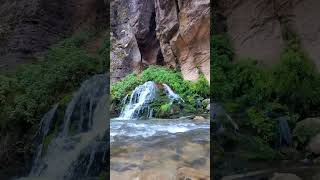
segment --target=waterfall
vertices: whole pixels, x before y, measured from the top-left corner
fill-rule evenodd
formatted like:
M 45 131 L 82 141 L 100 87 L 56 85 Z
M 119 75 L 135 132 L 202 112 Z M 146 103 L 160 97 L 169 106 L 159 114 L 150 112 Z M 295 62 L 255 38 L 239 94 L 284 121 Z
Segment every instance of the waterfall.
M 108 115 L 108 77 L 105 75 L 95 75 L 83 83 L 78 91 L 74 94 L 72 99 L 67 106 L 67 108 L 61 107 L 57 104 L 50 111 L 44 115 L 40 124 L 40 129 L 38 135 L 38 144 L 31 170 L 28 177 L 20 178 L 20 180 L 27 179 L 25 180 L 43 179 L 58 180 L 62 179 L 67 180 L 85 179 L 98 177 L 101 172 L 103 172 L 106 166 L 106 155 L 108 148 L 108 131 L 109 126 L 107 126 Z
M 177 101 L 181 100 L 183 103 L 184 101 L 178 94 L 174 93 L 172 89 L 166 84 L 163 84 L 164 87 L 168 97 L 169 97 L 172 104 L 174 100 L 178 100 Z
M 126 120 L 134 119 L 138 119 L 144 115 L 148 118 L 152 118 L 153 114 L 153 110 L 150 106 L 150 103 L 154 101 L 157 97 L 157 92 L 158 88 L 155 82 L 151 81 L 149 81 L 141 85 L 136 87 L 133 91 L 128 102 L 128 99 L 129 95 L 125 96 L 125 97 L 122 101 L 123 106 L 119 119 Z M 177 94 L 166 84 L 162 84 L 165 91 L 170 101 L 171 105 L 175 100 L 180 101 L 180 100 L 184 102 L 182 98 Z
M 129 103 L 127 105 L 126 103 L 127 99 L 127 95 L 123 100 L 124 104 L 126 104 L 122 112 L 119 118 L 124 119 L 134 119 L 140 117 L 141 113 L 142 113 L 146 110 L 151 117 L 150 113 L 151 111 L 149 105 L 155 98 L 156 97 L 156 93 L 157 87 L 155 83 L 151 81 L 149 81 L 135 88 L 130 97 Z

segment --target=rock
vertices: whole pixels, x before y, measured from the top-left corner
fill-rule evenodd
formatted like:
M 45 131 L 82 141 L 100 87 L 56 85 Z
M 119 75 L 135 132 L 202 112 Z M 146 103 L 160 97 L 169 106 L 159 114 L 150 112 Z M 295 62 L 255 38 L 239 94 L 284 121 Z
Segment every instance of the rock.
M 209 175 L 204 172 L 200 170 L 195 169 L 187 167 L 181 167 L 183 168 L 179 168 L 178 171 L 177 175 L 176 180 L 209 180 Z
M 56 1 L 40 0 L 31 1 L 27 0 L 12 0 L 0 4 L 0 70 L 14 70 L 19 65 L 30 61 L 30 58 L 37 56 L 47 50 L 48 47 L 65 37 L 84 27 L 93 26 L 107 22 L 109 12 L 107 12 L 107 1 L 101 0 L 78 0 L 80 1 L 67 0 L 63 1 L 59 0 Z
M 120 0 L 111 1 L 111 48 L 111 76 L 112 82 L 116 82 L 133 71 L 140 72 L 145 67 L 154 64 L 162 65 L 162 58 L 159 41 L 156 37 L 155 8 L 154 0 L 134 0 L 130 1 Z
M 195 116 L 193 119 L 193 120 L 198 121 L 205 121 L 206 119 L 204 117 L 200 116 Z
M 168 0 L 156 0 L 155 2 L 156 10 L 157 36 L 159 40 L 164 62 L 167 67 L 176 67 L 180 66 L 184 79 L 193 81 L 198 79 L 200 71 L 204 74 L 207 80 L 210 81 L 210 44 L 209 40 L 210 34 L 210 1 L 208 0 L 199 1 L 195 0 L 176 1 Z
M 234 0 L 232 1 L 219 1 L 217 10 L 219 19 L 219 23 L 217 27 L 220 32 L 226 31 L 232 41 L 237 59 L 251 58 L 260 61 L 265 64 L 274 64 L 279 62 L 282 51 L 285 45 L 284 39 L 282 35 L 283 27 L 290 26 L 293 31 L 297 34 L 300 40 L 302 47 L 309 56 L 315 63 L 318 69 L 320 69 L 320 52 L 318 51 L 320 44 L 320 39 L 315 37 L 319 37 L 320 33 L 318 30 L 320 27 L 318 8 L 320 5 L 320 1 L 309 0 L 293 1 L 279 0 L 270 2 L 269 0 L 258 0 L 253 2 L 249 1 Z M 286 24 L 280 19 L 287 18 Z
M 274 173 L 273 178 L 272 176 L 271 180 L 303 180 L 297 176 L 293 174 L 285 173 Z
M 298 139 L 299 139 L 300 143 L 303 144 L 308 143 L 312 137 L 313 137 L 319 133 L 320 133 L 320 118 L 307 118 L 297 123 L 296 126 L 293 131 L 293 135 Z
M 315 136 L 316 137 L 311 138 L 311 139 L 308 145 L 308 149 L 313 153 L 319 155 L 320 155 L 320 133 Z
M 184 79 L 194 81 L 198 79 L 200 71 L 204 74 L 207 80 L 210 81 L 210 44 L 209 40 L 210 32 L 210 0 L 205 0 L 200 2 L 195 0 L 180 1 L 164 0 L 134 0 L 130 1 L 120 0 L 115 0 L 111 2 L 111 29 L 113 37 L 112 44 L 112 58 L 111 66 L 112 81 L 114 82 L 133 71 L 140 71 L 145 67 L 151 65 L 164 65 L 170 68 L 180 68 L 182 72 Z M 132 46 L 124 46 L 120 44 L 127 44 L 131 42 Z M 124 29 L 127 33 L 122 33 Z

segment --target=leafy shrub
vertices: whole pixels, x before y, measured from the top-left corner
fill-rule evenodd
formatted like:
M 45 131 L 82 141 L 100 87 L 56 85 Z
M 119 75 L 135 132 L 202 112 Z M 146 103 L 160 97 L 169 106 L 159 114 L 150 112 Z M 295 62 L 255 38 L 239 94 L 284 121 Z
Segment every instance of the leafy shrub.
M 233 62 L 233 51 L 228 39 L 225 35 L 214 35 L 211 40 L 212 47 L 211 56 L 212 83 L 211 94 L 213 100 L 224 103 L 229 110 L 234 113 L 239 113 L 244 112 L 248 119 L 247 121 L 251 131 L 256 132 L 259 137 L 266 142 L 272 143 L 276 132 L 274 129 L 275 123 L 272 119 L 281 116 L 285 116 L 289 115 L 292 120 L 291 125 L 293 127 L 297 117 L 302 118 L 315 111 L 319 111 L 320 99 L 320 76 L 313 67 L 315 67 L 310 60 L 300 49 L 300 45 L 296 38 L 288 40 L 286 48 L 281 57 L 281 61 L 277 66 L 272 68 L 262 67 L 254 60 L 244 60 Z
M 82 48 L 83 44 L 91 38 L 91 34 L 85 33 L 81 33 L 72 37 L 62 41 L 50 48 L 47 54 L 42 60 L 35 64 L 26 65 L 22 67 L 17 72 L 12 78 L 1 78 L 0 97 L 6 97 L 5 100 L 0 100 L 5 103 L 0 105 L 0 107 L 7 107 L 5 108 L 1 108 L 1 122 L 3 122 L 1 128 L 5 128 L 7 132 L 12 128 L 20 127 L 25 130 L 40 120 L 42 115 L 49 109 L 51 105 L 59 100 L 63 94 L 67 93 L 77 88 L 82 81 L 93 74 L 98 73 L 100 69 L 98 60 L 90 55 Z
M 201 74 L 198 80 L 194 83 L 192 83 L 191 88 L 192 86 L 192 91 L 199 95 L 199 96 L 204 97 L 209 97 L 210 93 L 210 88 L 208 82 L 205 78 L 203 74 Z
M 131 93 L 134 88 L 148 81 L 154 81 L 161 84 L 166 84 L 171 87 L 173 91 L 178 94 L 183 98 L 187 105 L 185 109 L 189 112 L 195 112 L 195 106 L 197 98 L 201 99 L 208 98 L 209 94 L 209 90 L 210 88 L 208 83 L 202 74 L 197 82 L 187 81 L 183 80 L 181 73 L 162 67 L 155 66 L 151 66 L 144 70 L 140 75 L 132 74 L 128 75 L 120 81 L 112 85 L 111 89 L 111 93 L 113 100 L 116 104 L 116 106 L 119 106 L 121 101 L 126 95 Z M 160 106 L 164 104 L 158 102 L 155 106 Z
M 274 89 L 281 102 L 285 103 L 293 111 L 300 113 L 308 113 L 313 105 L 320 105 L 320 92 L 319 90 L 320 86 L 319 79 L 317 76 L 314 64 L 310 60 L 304 53 L 293 48 L 285 51 L 281 58 L 281 63 L 276 69 L 274 73 Z
M 248 125 L 254 129 L 258 137 L 259 137 L 266 143 L 272 142 L 274 140 L 275 136 L 275 123 L 272 119 L 267 116 L 262 112 L 255 107 L 251 107 L 247 110 L 248 120 Z
M 111 92 L 112 98 L 115 100 L 121 101 L 121 99 L 125 97 L 128 94 L 137 86 L 143 83 L 141 82 L 140 78 L 139 80 L 136 74 L 130 74 L 120 81 L 112 85 Z

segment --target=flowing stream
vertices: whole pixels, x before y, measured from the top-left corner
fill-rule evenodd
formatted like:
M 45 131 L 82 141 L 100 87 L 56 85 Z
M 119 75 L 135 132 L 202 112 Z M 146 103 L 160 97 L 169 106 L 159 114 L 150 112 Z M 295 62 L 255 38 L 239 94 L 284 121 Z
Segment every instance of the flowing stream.
M 209 174 L 210 166 L 210 161 L 209 157 L 210 149 L 209 145 L 210 139 L 209 129 L 210 125 L 209 120 L 199 121 L 195 121 L 189 117 L 183 117 L 176 119 L 154 119 L 153 110 L 150 105 L 158 96 L 157 94 L 159 86 L 154 82 L 150 81 L 135 88 L 131 95 L 127 95 L 122 101 L 123 105 L 122 112 L 118 118 L 111 119 L 110 124 L 111 162 L 111 179 L 118 179 L 116 180 L 128 179 L 151 178 L 170 179 L 175 178 L 177 169 L 180 163 L 186 163 L 188 167 L 196 168 L 206 172 L 203 174 Z M 183 99 L 177 94 L 166 84 L 159 85 L 165 92 L 171 103 L 175 102 L 184 103 Z M 149 156 L 152 158 L 146 163 L 144 159 Z M 144 177 L 148 173 L 153 174 L 152 177 Z

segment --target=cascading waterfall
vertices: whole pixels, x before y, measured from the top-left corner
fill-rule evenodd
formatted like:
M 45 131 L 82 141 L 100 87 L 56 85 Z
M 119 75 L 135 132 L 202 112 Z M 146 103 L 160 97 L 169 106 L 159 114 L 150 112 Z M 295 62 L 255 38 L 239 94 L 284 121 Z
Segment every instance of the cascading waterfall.
M 177 100 L 181 100 L 183 103 L 184 101 L 178 94 L 174 93 L 172 89 L 166 84 L 163 84 L 164 87 L 166 91 L 167 95 L 169 98 L 172 104 L 173 102 L 173 101 Z
M 130 97 L 129 102 L 128 104 L 124 106 L 124 108 L 122 112 L 121 113 L 120 118 L 125 119 L 131 119 L 138 118 L 141 112 L 147 110 L 150 112 L 149 104 L 156 96 L 156 90 L 157 88 L 155 83 L 151 81 L 149 81 L 135 88 Z M 123 101 L 126 104 L 127 99 L 127 95 Z
M 108 148 L 108 125 L 107 127 L 108 113 L 107 99 L 108 93 L 108 77 L 105 75 L 95 75 L 83 83 L 78 91 L 74 95 L 66 109 L 62 108 L 57 104 L 42 118 L 38 135 L 38 147 L 29 176 L 21 179 L 32 180 L 38 179 L 61 180 L 68 180 L 87 179 L 93 177 L 98 177 L 101 172 L 103 172 L 106 166 L 106 155 Z M 64 116 L 60 116 L 63 111 Z
M 157 97 L 157 92 L 158 88 L 156 83 L 152 81 L 149 81 L 135 88 L 130 97 L 129 102 L 128 101 L 129 94 L 122 100 L 123 106 L 122 111 L 119 117 L 119 119 L 127 120 L 134 119 L 138 119 L 145 113 L 147 118 L 152 118 L 153 114 L 153 110 L 150 106 L 150 103 L 156 99 Z M 167 95 L 172 104 L 174 100 L 179 100 L 183 101 L 183 100 L 178 94 L 174 93 L 172 89 L 166 84 L 162 84 Z

